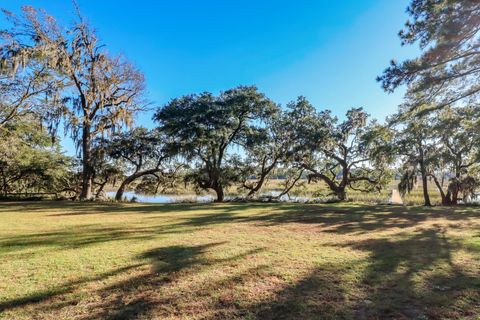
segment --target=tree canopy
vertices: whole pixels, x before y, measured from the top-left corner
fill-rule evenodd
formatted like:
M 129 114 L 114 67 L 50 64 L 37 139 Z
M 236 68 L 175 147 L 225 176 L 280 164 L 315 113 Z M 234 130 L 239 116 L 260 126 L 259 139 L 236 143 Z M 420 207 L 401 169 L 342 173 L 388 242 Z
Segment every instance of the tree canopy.
M 400 31 L 399 35 L 403 45 L 419 44 L 422 53 L 420 57 L 404 61 L 400 63 L 393 59 L 390 65 L 378 79 L 386 91 L 391 92 L 404 84 L 409 86 L 409 96 L 414 98 L 408 101 L 410 109 L 423 112 L 438 109 L 460 102 L 470 103 L 477 100 L 480 88 L 480 2 L 476 0 L 412 0 L 407 10 L 412 20 L 407 21 L 404 29 Z
M 143 107 L 145 102 L 142 95 L 144 88 L 144 75 L 123 57 L 110 55 L 99 41 L 93 29 L 87 24 L 79 12 L 76 21 L 69 29 L 59 25 L 55 19 L 43 11 L 39 11 L 31 7 L 25 6 L 21 18 L 5 12 L 11 23 L 11 28 L 1 32 L 4 38 L 10 40 L 2 46 L 2 61 L 6 61 L 15 66 L 21 61 L 25 68 L 29 69 L 38 64 L 56 78 L 55 95 L 50 99 L 57 109 L 48 111 L 51 121 L 63 120 L 81 152 L 83 169 L 81 199 L 89 199 L 93 196 L 92 191 L 94 168 L 92 164 L 92 142 L 96 137 L 113 133 L 123 126 L 131 123 L 133 113 Z
M 480 136 L 478 132 L 480 109 L 478 101 L 480 89 L 480 2 L 475 0 L 412 0 L 407 10 L 410 18 L 399 35 L 403 45 L 419 45 L 422 52 L 419 57 L 400 62 L 393 61 L 379 78 L 385 91 L 391 92 L 404 85 L 407 89 L 404 101 L 384 125 L 374 119 L 362 108 L 352 108 L 339 118 L 329 109 L 319 109 L 302 96 L 283 106 L 274 102 L 254 86 L 239 86 L 215 94 L 207 92 L 176 97 L 157 109 L 153 118 L 156 128 L 134 127 L 135 114 L 147 107 L 144 74 L 123 56 L 109 53 L 92 26 L 86 22 L 75 2 L 76 15 L 72 24 L 64 26 L 43 10 L 24 5 L 20 15 L 3 10 L 6 23 L 0 34 L 0 186 L 3 196 L 13 193 L 53 190 L 81 200 L 103 199 L 108 191 L 116 189 L 116 201 L 123 200 L 125 191 L 135 188 L 144 192 L 157 192 L 160 186 L 172 186 L 181 176 L 189 190 L 215 193 L 218 202 L 233 194 L 248 198 L 281 198 L 311 183 L 319 182 L 326 187 L 328 199 L 347 200 L 352 192 L 380 192 L 396 177 L 401 194 L 405 195 L 417 188 L 420 180 L 425 205 L 435 204 L 432 193 L 437 191 L 443 205 L 454 205 L 474 197 L 480 184 Z M 60 128 L 73 139 L 76 147 L 76 159 L 64 156 L 58 142 Z M 264 192 L 270 178 L 280 178 L 277 187 L 268 195 Z
M 224 201 L 224 188 L 239 180 L 238 162 L 239 158 L 230 152 L 236 145 L 240 145 L 246 136 L 257 130 L 263 119 L 275 111 L 275 105 L 254 87 L 241 86 L 221 93 L 218 97 L 208 93 L 203 93 L 199 95 L 190 95 L 174 99 L 162 108 L 158 110 L 154 117 L 159 124 L 159 130 L 164 133 L 171 139 L 170 148 L 183 156 L 188 160 L 200 163 L 194 171 L 187 177 L 201 189 L 213 189 L 217 195 L 217 201 Z

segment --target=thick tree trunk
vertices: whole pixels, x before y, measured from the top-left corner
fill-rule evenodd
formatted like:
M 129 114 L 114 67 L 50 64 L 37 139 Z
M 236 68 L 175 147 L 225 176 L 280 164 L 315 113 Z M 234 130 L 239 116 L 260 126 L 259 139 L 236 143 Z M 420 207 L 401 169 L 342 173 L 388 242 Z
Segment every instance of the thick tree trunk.
M 339 186 L 337 187 L 336 192 L 339 201 L 344 201 L 347 199 L 346 192 L 346 187 L 349 181 L 349 171 L 348 166 L 345 158 L 343 163 L 341 163 L 342 167 L 342 180 Z
M 216 202 L 223 202 L 224 200 L 224 191 L 222 186 L 217 186 L 214 190 L 216 193 L 217 197 L 215 201 Z
M 130 176 L 122 182 L 118 189 L 116 193 L 115 198 L 116 201 L 120 201 L 123 199 L 123 195 L 126 189 L 130 183 L 134 181 L 135 178 L 132 178 L 132 176 Z
M 339 201 L 345 201 L 347 199 L 346 194 L 345 187 L 338 187 L 335 191 L 336 196 L 338 197 Z
M 121 201 L 123 197 L 123 195 L 128 186 L 134 181 L 139 178 L 146 175 L 153 174 L 160 172 L 160 170 L 158 169 L 152 169 L 150 170 L 140 171 L 133 174 L 127 177 L 121 184 L 116 193 L 115 198 L 116 201 Z
M 82 162 L 83 166 L 82 179 L 82 187 L 80 195 L 80 200 L 90 200 L 92 197 L 93 173 L 93 168 L 91 162 L 92 161 L 91 156 L 91 143 L 90 128 L 90 124 L 84 123 L 83 127 L 82 138 Z
M 458 165 L 456 169 L 455 179 L 455 183 L 454 187 L 452 191 L 452 203 L 453 205 L 457 205 L 458 204 L 460 184 L 461 176 L 460 170 L 460 165 Z
M 8 189 L 8 187 L 5 175 L 4 176 L 4 172 L 2 169 L 2 175 L 3 187 L 2 189 L 4 197 L 7 197 Z

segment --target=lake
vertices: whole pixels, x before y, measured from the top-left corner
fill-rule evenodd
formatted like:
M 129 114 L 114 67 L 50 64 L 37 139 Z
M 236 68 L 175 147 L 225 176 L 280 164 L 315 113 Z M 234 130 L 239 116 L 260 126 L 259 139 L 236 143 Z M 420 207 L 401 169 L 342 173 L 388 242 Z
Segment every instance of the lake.
M 207 202 L 211 202 L 214 200 L 214 196 L 210 195 L 152 195 L 138 194 L 134 192 L 125 192 L 123 196 L 127 201 L 131 201 L 134 197 L 137 202 L 148 203 L 167 203 L 190 202 L 200 202 L 198 203 Z M 115 198 L 115 192 L 106 192 L 107 198 Z

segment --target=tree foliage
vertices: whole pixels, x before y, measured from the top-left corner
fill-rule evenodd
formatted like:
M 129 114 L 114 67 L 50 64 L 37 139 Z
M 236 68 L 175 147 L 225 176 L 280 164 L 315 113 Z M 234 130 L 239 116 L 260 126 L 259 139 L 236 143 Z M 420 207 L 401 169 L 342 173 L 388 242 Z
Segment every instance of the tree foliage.
M 11 41 L 3 47 L 3 61 L 15 65 L 17 61 L 34 62 L 55 75 L 57 84 L 56 89 L 57 94 L 52 97 L 54 104 L 62 108 L 49 113 L 54 121 L 62 117 L 81 151 L 83 171 L 81 199 L 91 199 L 94 170 L 91 153 L 94 147 L 92 143 L 96 137 L 115 132 L 123 126 L 131 123 L 133 113 L 141 108 L 144 104 L 142 93 L 144 89 L 144 79 L 143 74 L 123 57 L 110 55 L 99 41 L 95 32 L 84 20 L 79 12 L 76 22 L 68 29 L 59 25 L 54 18 L 43 11 L 25 5 L 22 17 L 17 17 L 10 13 L 6 13 L 11 22 L 11 27 L 1 33 Z
M 402 176 L 399 186 L 400 192 L 404 194 L 412 191 L 417 182 L 417 176 L 421 177 L 425 205 L 431 205 L 428 184 L 435 184 L 444 205 L 457 204 L 460 199 L 474 196 L 474 190 L 478 180 L 476 171 L 479 161 L 479 136 L 477 128 L 478 122 L 478 108 L 472 107 L 453 108 L 447 107 L 442 110 L 420 118 L 412 116 L 400 122 L 395 122 L 400 128 L 397 132 L 395 144 L 402 170 Z
M 168 166 L 168 161 L 171 157 L 165 145 L 165 138 L 156 130 L 151 131 L 143 127 L 139 127 L 126 132 L 119 133 L 108 140 L 103 140 L 104 149 L 109 157 L 124 168 L 125 176 L 122 180 L 116 194 L 115 199 L 118 201 L 122 200 L 123 194 L 130 184 L 138 179 L 149 175 L 155 178 L 158 183 L 164 181 L 164 176 L 173 174 L 176 170 Z
M 388 164 L 392 161 L 388 141 L 392 138 L 391 133 L 386 127 L 381 126 L 375 122 L 368 122 L 368 115 L 360 108 L 348 110 L 345 120 L 341 122 L 328 111 L 317 112 L 305 99 L 301 98 L 296 103 L 289 105 L 293 113 L 299 115 L 302 120 L 302 125 L 295 124 L 298 139 L 296 148 L 294 152 L 298 165 L 309 172 L 308 177 L 310 181 L 322 180 L 339 200 L 345 200 L 347 196 L 346 192 L 347 188 L 367 192 L 381 189 L 386 183 L 389 176 Z
M 43 128 L 39 126 L 38 122 L 28 119 L 21 121 L 17 119 L 8 122 L 0 131 L 0 186 L 3 196 L 7 196 L 10 193 L 25 193 L 52 192 L 54 193 L 63 191 L 63 187 L 62 178 L 69 173 L 71 159 L 63 155 L 58 144 L 52 144 L 52 139 L 48 132 Z
M 240 180 L 239 165 L 240 161 L 239 156 L 231 152 L 232 148 L 241 145 L 247 135 L 258 129 L 259 123 L 274 111 L 274 104 L 254 87 L 246 87 L 242 86 L 222 92 L 219 96 L 215 96 L 210 93 L 203 93 L 199 95 L 190 95 L 174 99 L 156 112 L 155 118 L 159 123 L 159 129 L 171 139 L 170 148 L 183 156 L 188 160 L 197 162 L 195 168 L 186 178 L 202 189 L 213 189 L 217 195 L 217 201 L 223 201 L 225 188 Z
M 403 45 L 410 45 L 418 43 L 423 52 L 420 57 L 399 63 L 393 60 L 390 65 L 378 79 L 386 91 L 391 92 L 403 84 L 409 85 L 409 96 L 413 97 L 409 102 L 411 109 L 424 112 L 430 110 L 440 109 L 458 102 L 471 102 L 477 99 L 480 91 L 480 2 L 476 0 L 412 0 L 407 10 L 411 18 L 399 34 Z M 428 106 L 426 110 L 421 109 Z

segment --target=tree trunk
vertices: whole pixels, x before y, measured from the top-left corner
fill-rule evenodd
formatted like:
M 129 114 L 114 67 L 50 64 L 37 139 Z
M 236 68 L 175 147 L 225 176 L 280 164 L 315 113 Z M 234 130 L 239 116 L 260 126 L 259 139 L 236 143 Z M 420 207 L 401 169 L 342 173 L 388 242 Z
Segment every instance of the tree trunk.
M 452 192 L 449 190 L 448 190 L 445 198 L 445 202 L 444 205 L 451 205 L 455 204 L 452 202 L 454 202 L 452 198 Z
M 149 169 L 151 170 L 140 171 L 133 174 L 127 177 L 121 184 L 116 193 L 115 198 L 116 201 L 121 201 L 123 197 L 123 195 L 126 189 L 129 185 L 131 183 L 137 179 L 143 176 L 160 172 L 160 169 Z
M 424 205 L 427 206 L 431 206 L 431 203 L 428 191 L 428 179 L 425 165 L 423 155 L 423 148 L 421 151 L 420 169 L 421 169 L 422 184 L 424 200 Z
M 83 123 L 82 142 L 82 163 L 83 167 L 82 178 L 82 187 L 81 192 L 79 196 L 80 200 L 90 200 L 92 197 L 93 173 L 93 168 L 91 162 L 92 161 L 91 156 L 91 147 L 90 124 L 88 123 Z
M 8 189 L 6 178 L 4 174 L 3 168 L 2 170 L 2 176 L 3 186 L 2 190 L 5 198 L 7 197 Z
M 458 202 L 460 186 L 461 175 L 460 170 L 461 170 L 459 164 L 456 169 L 455 180 L 455 186 L 452 191 L 452 204 L 457 206 Z
M 132 176 L 129 176 L 122 182 L 118 189 L 116 193 L 115 198 L 116 201 L 120 201 L 123 199 L 123 195 L 126 189 L 131 182 L 133 182 Z
M 335 191 L 336 196 L 338 197 L 339 201 L 345 201 L 347 199 L 346 194 L 345 187 L 338 187 Z
M 223 202 L 224 200 L 224 191 L 222 187 L 223 186 L 218 186 L 213 190 L 215 191 L 217 195 L 217 200 L 216 198 L 215 202 Z
M 265 159 L 262 165 L 262 170 L 260 178 L 257 182 L 257 184 L 253 187 L 252 187 L 247 195 L 247 197 L 251 197 L 252 196 L 259 191 L 265 182 L 266 178 L 276 165 L 279 158 L 275 158 L 271 164 L 271 165 L 265 168 Z
M 105 186 L 108 182 L 108 180 L 107 180 L 103 181 L 103 182 L 99 184 L 99 187 L 95 195 L 96 198 L 98 199 L 103 191 L 103 190 Z
M 431 174 L 433 175 L 431 175 L 438 189 L 441 196 L 441 201 L 442 205 L 448 205 L 452 204 L 449 202 L 451 202 L 449 197 L 450 197 L 449 193 L 448 192 L 446 196 L 445 193 L 443 190 L 443 179 L 442 177 L 442 182 L 440 183 L 435 175 Z
M 342 180 L 340 184 L 337 188 L 336 190 L 336 194 L 340 201 L 344 201 L 347 199 L 346 194 L 346 187 L 349 181 L 349 171 L 348 166 L 346 162 L 346 160 L 345 159 L 343 163 L 341 163 L 342 167 Z
M 263 185 L 263 184 L 265 180 L 265 175 L 262 174 L 261 178 L 259 180 L 255 186 L 250 189 L 247 195 L 247 197 L 251 197 L 252 196 L 260 190 Z

